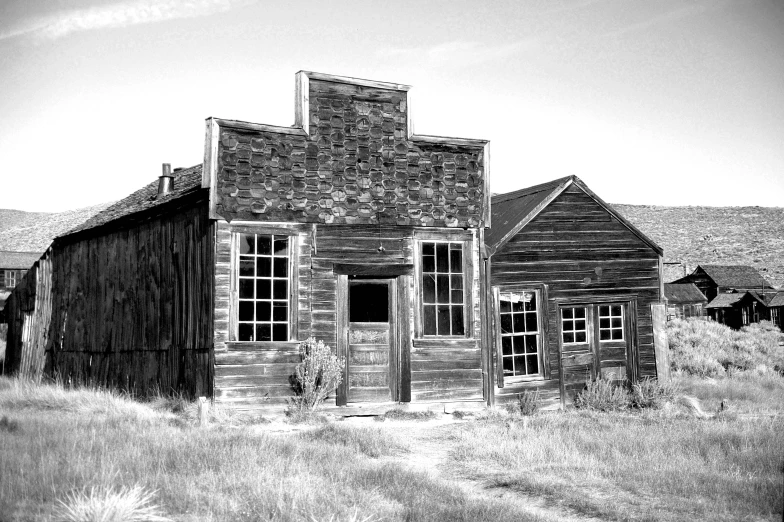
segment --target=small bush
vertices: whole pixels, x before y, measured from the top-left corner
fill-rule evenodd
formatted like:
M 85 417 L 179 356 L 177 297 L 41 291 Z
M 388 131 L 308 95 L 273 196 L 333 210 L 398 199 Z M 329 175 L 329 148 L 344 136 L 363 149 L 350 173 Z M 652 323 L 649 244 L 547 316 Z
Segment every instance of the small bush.
M 527 390 L 516 396 L 516 401 L 507 405 L 507 410 L 511 413 L 526 416 L 530 416 L 535 414 L 539 407 L 539 390 L 535 390 L 531 391 Z
M 60 507 L 55 519 L 68 522 L 162 522 L 171 520 L 162 516 L 158 507 L 153 504 L 154 493 L 137 486 L 132 488 L 121 488 L 117 490 L 110 488 L 91 489 L 89 493 L 83 491 L 67 495 L 64 500 L 60 500 Z
M 6 432 L 11 433 L 15 432 L 19 430 L 19 426 L 18 422 L 11 420 L 7 416 L 3 415 L 0 419 L 0 432 Z
M 411 411 L 400 408 L 394 408 L 375 418 L 382 421 L 385 420 L 430 420 L 435 418 L 436 416 L 435 412 L 427 410 L 423 411 Z
M 631 406 L 638 408 L 659 408 L 665 403 L 674 401 L 679 390 L 677 385 L 673 383 L 663 383 L 653 379 L 645 378 L 632 385 L 631 392 Z
M 613 381 L 605 379 L 600 376 L 595 380 L 587 382 L 585 388 L 575 397 L 574 404 L 578 409 L 582 409 L 600 411 L 619 411 L 629 408 L 631 404 L 631 398 L 629 392 L 622 386 L 616 385 Z
M 339 358 L 333 354 L 329 346 L 314 338 L 310 338 L 300 343 L 300 349 L 304 360 L 297 365 L 292 380 L 292 385 L 296 394 L 295 398 L 291 400 L 287 412 L 291 416 L 300 417 L 316 410 L 328 395 L 334 391 L 342 381 L 342 376 L 345 365 L 345 358 Z

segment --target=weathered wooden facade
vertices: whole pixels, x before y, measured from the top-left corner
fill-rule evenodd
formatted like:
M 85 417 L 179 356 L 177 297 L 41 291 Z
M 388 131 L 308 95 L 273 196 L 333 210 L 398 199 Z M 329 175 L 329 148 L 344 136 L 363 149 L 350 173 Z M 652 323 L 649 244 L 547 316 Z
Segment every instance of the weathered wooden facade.
M 278 404 L 291 395 L 289 377 L 299 359 L 298 341 L 312 336 L 325 341 L 347 360 L 346 372 L 336 397 L 336 405 L 398 402 L 483 401 L 479 252 L 484 227 L 489 224 L 487 141 L 417 136 L 411 129 L 407 86 L 309 73 L 297 73 L 298 102 L 294 129 L 215 119 L 209 119 L 203 186 L 210 189 L 210 216 L 216 220 L 215 333 L 215 400 L 245 406 L 264 401 Z
M 101 384 L 143 393 L 155 390 L 175 390 L 191 395 L 212 393 L 212 305 L 214 224 L 207 217 L 206 192 L 200 189 L 201 167 L 194 167 L 178 174 L 179 189 L 158 194 L 158 183 L 153 183 L 103 211 L 62 237 L 58 237 L 13 293 L 7 305 L 9 329 L 5 371 L 37 376 L 44 374 L 58 376 L 67 382 Z
M 538 390 L 542 398 L 554 405 L 570 403 L 574 393 L 583 387 L 587 379 L 602 375 L 610 379 L 634 379 L 657 376 L 655 332 L 663 323 L 662 250 L 597 196 L 577 177 L 572 176 L 492 198 L 492 227 L 487 233 L 487 252 L 489 259 L 488 324 L 492 324 L 494 349 L 492 353 L 494 397 L 499 401 L 510 400 L 523 391 Z M 659 350 L 667 350 L 660 342 Z
M 207 119 L 204 165 L 164 174 L 162 178 L 103 211 L 55 241 L 11 299 L 10 372 L 59 375 L 63 380 L 114 386 L 142 393 L 155 389 L 212 396 L 217 402 L 242 408 L 281 407 L 294 393 L 289 379 L 301 358 L 299 343 L 311 336 L 324 341 L 347 361 L 343 382 L 330 403 L 347 411 L 368 411 L 400 402 L 421 405 L 482 406 L 535 386 L 553 403 L 566 404 L 568 395 L 597 373 L 633 379 L 656 375 L 653 314 L 661 300 L 661 251 L 574 177 L 494 198 L 497 207 L 491 228 L 487 141 L 414 135 L 407 86 L 300 71 L 296 79 L 297 96 L 295 126 L 282 127 L 213 118 Z
M 664 288 L 665 296 L 667 300 L 667 319 L 686 319 L 690 317 L 703 317 L 706 315 L 705 310 L 708 300 L 695 284 L 691 283 L 683 283 L 679 284 L 669 283 L 665 283 Z

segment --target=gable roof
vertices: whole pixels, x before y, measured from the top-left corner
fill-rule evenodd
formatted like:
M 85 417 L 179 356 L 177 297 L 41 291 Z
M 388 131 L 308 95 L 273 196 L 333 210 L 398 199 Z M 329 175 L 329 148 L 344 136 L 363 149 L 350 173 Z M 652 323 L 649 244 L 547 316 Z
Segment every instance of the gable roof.
M 201 188 L 202 174 L 202 164 L 173 172 L 173 187 L 172 191 L 159 197 L 157 196 L 158 188 L 158 179 L 108 207 L 59 237 L 63 237 L 90 229 L 99 227 L 133 214 L 153 208 L 176 199 Z
M 491 200 L 491 228 L 486 231 L 485 242 L 490 256 L 508 241 L 572 184 L 577 186 L 634 234 L 659 254 L 663 256 L 663 249 L 649 238 L 589 189 L 585 183 L 576 176 L 572 175 L 542 184 L 512 192 L 493 196 Z
M 708 301 L 702 292 L 692 283 L 677 284 L 669 283 L 665 283 L 664 288 L 665 296 L 669 301 L 677 303 L 706 302 Z
M 784 307 L 784 291 L 776 293 L 773 297 L 772 297 L 768 303 L 769 308 L 770 307 Z
M 0 251 L 0 269 L 30 269 L 41 256 L 43 252 L 22 252 Z
M 701 268 L 719 287 L 746 288 L 773 288 L 773 286 L 760 275 L 753 267 L 745 265 L 699 265 L 698 268 Z
M 731 308 L 735 304 L 739 302 L 744 297 L 745 293 L 719 293 L 711 302 L 706 305 L 706 308 Z

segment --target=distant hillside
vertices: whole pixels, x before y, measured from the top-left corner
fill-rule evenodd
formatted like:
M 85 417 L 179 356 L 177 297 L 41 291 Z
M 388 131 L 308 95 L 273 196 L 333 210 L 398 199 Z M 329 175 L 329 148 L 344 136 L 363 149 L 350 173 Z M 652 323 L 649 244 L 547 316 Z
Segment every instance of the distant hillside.
M 17 210 L 0 209 L 0 250 L 15 251 L 45 251 L 53 239 L 80 224 L 112 203 L 105 203 L 75 210 L 58 213 L 26 212 Z
M 643 232 L 665 249 L 665 261 L 684 263 L 689 273 L 699 264 L 744 264 L 757 268 L 761 275 L 776 287 L 784 287 L 784 208 L 776 207 L 673 207 L 612 204 L 616 209 Z M 683 267 L 665 267 L 665 282 L 683 276 Z
M 613 207 L 665 249 L 665 261 L 684 263 L 689 273 L 699 264 L 746 264 L 756 267 L 765 278 L 777 287 L 784 287 L 784 208 L 772 207 L 673 207 L 614 204 Z M 105 208 L 109 203 L 61 213 L 34 213 L 0 209 L 0 250 L 23 251 L 45 251 L 53 238 L 64 233 Z M 683 266 L 666 266 L 665 281 L 671 281 L 683 275 Z

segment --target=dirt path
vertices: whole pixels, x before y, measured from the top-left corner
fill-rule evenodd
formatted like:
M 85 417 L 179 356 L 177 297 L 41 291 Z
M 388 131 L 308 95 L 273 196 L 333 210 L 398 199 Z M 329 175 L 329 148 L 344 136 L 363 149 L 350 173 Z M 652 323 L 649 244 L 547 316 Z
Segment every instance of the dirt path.
M 586 517 L 560 506 L 554 505 L 540 498 L 507 488 L 494 486 L 488 482 L 461 475 L 453 457 L 450 453 L 453 438 L 461 428 L 462 423 L 451 420 L 433 420 L 429 421 L 385 421 L 382 426 L 408 444 L 410 452 L 389 458 L 401 462 L 413 468 L 430 474 L 463 490 L 468 497 L 475 498 L 494 499 L 513 504 L 518 511 L 539 517 L 541 521 L 592 522 L 600 519 Z

